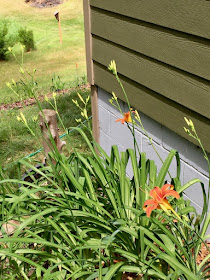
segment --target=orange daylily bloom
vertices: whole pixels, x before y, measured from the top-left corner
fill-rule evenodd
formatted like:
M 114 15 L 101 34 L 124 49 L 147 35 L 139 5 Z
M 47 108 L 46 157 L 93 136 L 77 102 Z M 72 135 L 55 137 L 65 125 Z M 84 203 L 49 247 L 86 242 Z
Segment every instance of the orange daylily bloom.
M 132 123 L 132 119 L 130 113 L 130 111 L 126 112 L 128 113 L 124 113 L 124 118 L 120 119 L 117 119 L 115 122 L 121 121 L 122 124 L 124 124 L 124 122 L 128 122 Z
M 152 211 L 156 209 L 162 209 L 165 211 L 169 210 L 172 211 L 180 220 L 180 218 L 176 212 L 174 210 L 171 205 L 168 201 L 166 197 L 168 196 L 172 196 L 178 199 L 180 198 L 180 196 L 177 192 L 173 190 L 174 188 L 174 186 L 169 184 L 165 184 L 162 188 L 157 187 L 157 186 L 153 189 L 151 190 L 149 194 L 152 199 L 145 201 L 143 208 L 146 212 L 147 217 L 150 217 Z

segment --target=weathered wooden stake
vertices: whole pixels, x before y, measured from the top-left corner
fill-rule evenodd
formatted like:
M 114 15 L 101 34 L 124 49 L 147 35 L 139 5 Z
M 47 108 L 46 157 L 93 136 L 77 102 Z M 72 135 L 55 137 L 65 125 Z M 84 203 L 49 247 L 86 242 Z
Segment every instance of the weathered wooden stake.
M 56 112 L 53 110 L 48 109 L 44 109 L 42 114 L 42 112 L 39 113 L 40 120 L 40 124 L 41 130 L 43 137 L 43 141 L 44 151 L 47 156 L 50 151 L 54 150 L 52 143 L 52 137 L 54 141 L 56 146 L 57 146 L 59 153 L 61 153 L 62 147 L 67 143 L 59 138 L 57 123 Z
M 59 32 L 60 40 L 60 44 L 62 44 L 62 39 L 61 26 L 60 15 L 59 11 L 56 11 L 54 14 L 54 15 L 58 22 Z

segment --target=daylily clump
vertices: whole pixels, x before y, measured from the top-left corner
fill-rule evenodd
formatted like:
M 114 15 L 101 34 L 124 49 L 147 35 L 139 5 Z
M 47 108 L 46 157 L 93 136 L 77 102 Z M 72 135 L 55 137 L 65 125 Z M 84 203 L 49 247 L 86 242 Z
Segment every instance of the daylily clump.
M 149 192 L 149 196 L 153 198 L 151 199 L 147 199 L 149 200 L 145 201 L 143 208 L 146 212 L 147 217 L 150 217 L 152 211 L 156 209 L 162 209 L 167 212 L 167 210 L 169 210 L 173 212 L 178 218 L 180 218 L 174 210 L 171 205 L 168 201 L 166 197 L 168 196 L 172 196 L 178 199 L 180 198 L 180 196 L 177 192 L 173 190 L 174 188 L 174 186 L 169 184 L 165 184 L 162 188 L 157 187 L 157 186 Z

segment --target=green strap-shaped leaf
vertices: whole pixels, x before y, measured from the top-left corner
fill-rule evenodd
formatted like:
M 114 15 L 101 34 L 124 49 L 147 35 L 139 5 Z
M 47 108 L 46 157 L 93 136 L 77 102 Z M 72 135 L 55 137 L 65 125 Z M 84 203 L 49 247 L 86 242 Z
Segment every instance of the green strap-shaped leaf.
M 162 253 L 158 255 L 158 258 L 162 259 L 168 263 L 175 271 L 177 270 L 181 271 L 184 276 L 189 280 L 198 280 L 197 276 L 191 272 L 188 268 L 183 265 L 175 258 L 164 253 Z
M 117 263 L 110 268 L 107 273 L 103 279 L 104 280 L 108 280 L 112 279 L 113 275 L 119 270 L 120 266 L 121 268 L 124 264 L 124 262 L 119 262 Z
M 166 159 L 163 163 L 162 167 L 157 177 L 155 184 L 155 186 L 157 186 L 161 188 L 165 179 L 167 173 L 168 173 L 170 165 L 173 159 L 177 152 L 175 151 L 177 150 L 171 150 Z

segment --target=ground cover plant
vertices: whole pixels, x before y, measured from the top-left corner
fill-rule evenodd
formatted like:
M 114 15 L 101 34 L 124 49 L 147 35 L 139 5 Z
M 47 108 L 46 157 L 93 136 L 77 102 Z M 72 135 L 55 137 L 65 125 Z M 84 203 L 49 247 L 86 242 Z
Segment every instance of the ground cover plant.
M 23 0 L 17 0 L 15 1 L 9 0 L 1 2 L 0 18 L 5 20 L 0 20 L 0 28 L 5 21 L 7 23 L 7 27 L 9 31 L 9 38 L 13 38 L 20 28 L 25 28 L 33 31 L 34 39 L 36 50 L 31 52 L 25 53 L 24 64 L 26 69 L 31 73 L 36 69 L 36 80 L 40 94 L 47 93 L 52 85 L 52 78 L 60 76 L 61 82 L 65 84 L 65 88 L 76 87 L 75 82 L 79 77 L 84 77 L 85 69 L 85 58 L 84 31 L 82 9 L 82 0 L 66 0 L 56 7 L 49 7 L 43 8 L 33 7 L 28 3 Z M 2 74 L 0 77 L 0 104 L 5 103 L 10 103 L 18 100 L 18 97 L 14 95 L 6 85 L 7 82 L 11 82 L 12 77 L 16 83 L 20 81 L 19 67 L 14 57 L 10 55 L 9 60 L 4 62 L 0 60 L 0 67 Z M 58 23 L 54 16 L 54 12 L 58 9 L 60 10 L 61 24 L 63 41 L 61 45 L 59 41 Z M 19 60 L 21 60 L 21 46 L 17 44 L 13 47 L 13 51 Z M 76 64 L 78 69 L 77 73 Z
M 1 279 L 68 279 L 123 279 L 123 272 L 130 273 L 133 279 L 167 279 L 178 280 L 209 279 L 209 254 L 199 265 L 196 261 L 199 251 L 206 238 L 206 231 L 210 220 L 210 216 L 207 211 L 209 202 L 209 189 L 206 193 L 201 181 L 193 178 L 186 185 L 181 185 L 180 178 L 180 159 L 177 151 L 171 150 L 157 175 L 157 166 L 154 161 L 147 159 L 146 153 L 140 153 L 135 138 L 134 124 L 144 129 L 139 113 L 131 109 L 128 100 L 129 112 L 122 112 L 121 124 L 127 125 L 134 137 L 134 149 L 129 149 L 120 153 L 117 146 L 112 147 L 110 156 L 93 140 L 89 140 L 82 128 L 76 128 L 86 143 L 90 152 L 89 156 L 84 156 L 78 151 L 74 150 L 69 157 L 58 153 L 54 142 L 53 150 L 49 154 L 48 165 L 39 170 L 26 161 L 22 160 L 22 164 L 32 169 L 31 176 L 33 182 L 27 182 L 14 179 L 8 179 L 2 170 L 0 196 L 1 209 L 0 216 L 2 237 L 0 241 L 0 255 L 1 259 L 0 270 Z M 203 212 L 201 217 L 183 196 L 184 190 L 199 181 L 203 192 L 204 202 Z M 78 93 L 78 100 L 73 100 L 74 104 L 81 110 L 81 116 L 88 120 L 87 108 L 88 98 L 84 98 Z M 186 119 L 186 132 L 197 140 L 203 149 L 202 145 L 191 120 Z M 176 175 L 169 182 L 165 179 L 173 158 L 175 158 L 177 167 Z M 117 74 L 116 64 L 112 62 L 109 68 L 116 77 L 121 86 L 126 98 L 127 96 Z M 133 172 L 132 178 L 128 177 L 126 170 L 130 160 Z M 113 92 L 112 104 L 121 110 L 116 96 Z M 15 227 L 12 235 L 7 234 L 7 228 L 11 223 Z M 56 96 L 54 95 L 52 106 L 57 112 Z M 209 166 L 208 158 L 204 149 L 203 152 Z M 35 173 L 40 175 L 39 179 L 34 178 Z M 70 146 L 71 148 L 71 137 L 67 137 Z M 24 120 L 24 116 L 18 116 Z

